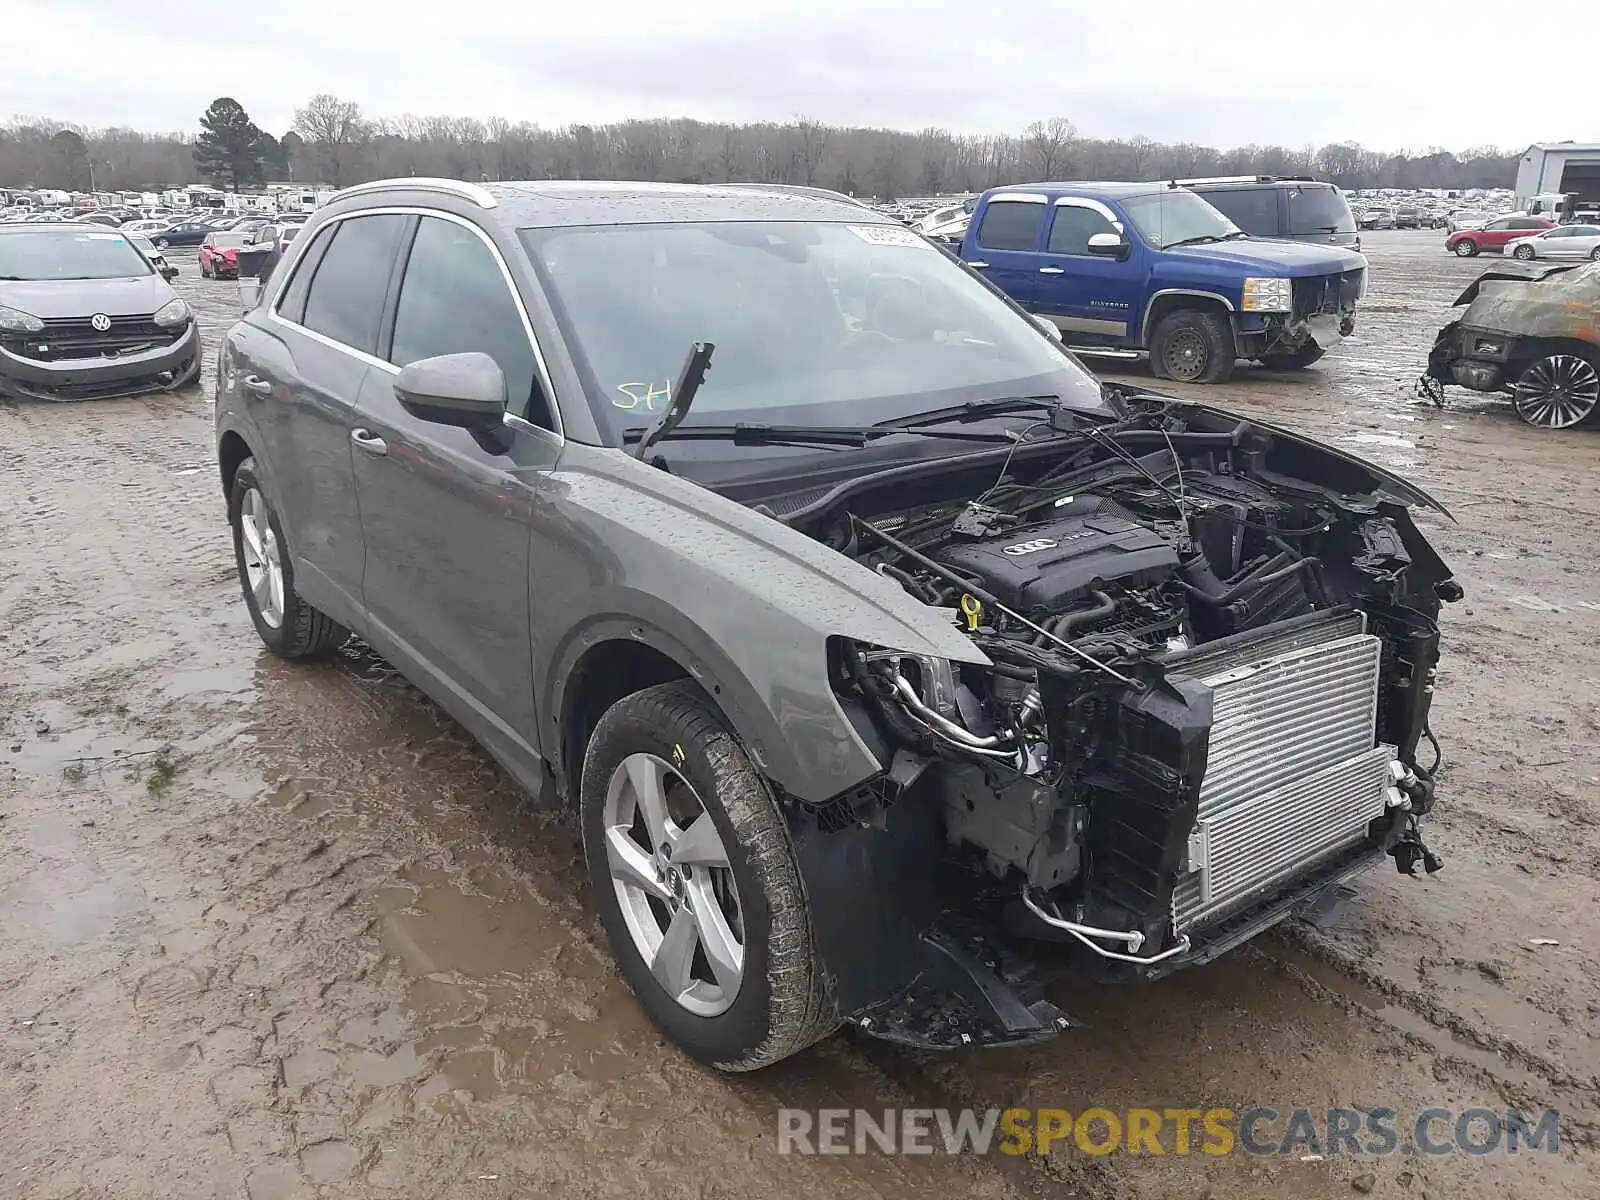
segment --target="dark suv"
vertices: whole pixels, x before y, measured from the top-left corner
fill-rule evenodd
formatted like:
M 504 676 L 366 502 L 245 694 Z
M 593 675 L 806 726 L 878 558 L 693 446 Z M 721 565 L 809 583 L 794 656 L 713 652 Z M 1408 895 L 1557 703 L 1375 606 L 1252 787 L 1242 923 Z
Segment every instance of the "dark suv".
M 289 659 L 336 649 L 352 629 L 461 723 L 528 789 L 576 807 L 594 902 L 621 972 L 664 1033 L 699 1059 L 741 1071 L 777 1061 L 845 1023 L 898 1043 L 935 1048 L 1030 1043 L 1074 1026 L 1042 990 L 1061 967 L 1137 981 L 1208 959 L 1294 914 L 1387 855 L 1405 872 L 1438 867 L 1418 833 L 1435 793 L 1424 754 L 1441 604 L 1460 593 L 1407 511 L 1434 501 L 1390 472 L 1251 418 L 1099 381 L 1001 292 L 916 232 L 842 198 L 765 189 L 598 182 L 469 184 L 404 178 L 348 189 L 316 213 L 218 353 L 217 452 L 245 605 L 263 643 Z
M 1304 177 L 1254 176 L 1177 180 L 1173 182 L 1199 194 L 1251 236 L 1340 246 L 1359 251 L 1361 244 L 1357 223 L 1342 192 L 1333 184 Z

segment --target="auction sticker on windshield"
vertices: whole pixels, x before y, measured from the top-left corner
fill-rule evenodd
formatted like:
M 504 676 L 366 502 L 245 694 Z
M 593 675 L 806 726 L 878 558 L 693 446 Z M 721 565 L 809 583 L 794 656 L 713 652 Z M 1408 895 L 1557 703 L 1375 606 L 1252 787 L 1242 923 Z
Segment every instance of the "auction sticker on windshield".
M 933 248 L 929 242 L 911 230 L 892 226 L 875 226 L 848 226 L 849 230 L 865 241 L 875 245 L 924 247 Z

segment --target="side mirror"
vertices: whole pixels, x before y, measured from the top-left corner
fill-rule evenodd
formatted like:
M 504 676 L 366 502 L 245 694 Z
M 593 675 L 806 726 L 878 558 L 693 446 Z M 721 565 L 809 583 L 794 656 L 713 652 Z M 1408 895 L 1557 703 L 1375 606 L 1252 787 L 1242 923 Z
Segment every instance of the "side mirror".
M 1116 258 L 1122 260 L 1127 258 L 1131 249 L 1129 243 L 1117 233 L 1101 233 L 1091 234 L 1087 242 L 1087 250 L 1092 255 Z
M 179 269 L 169 264 L 163 267 L 160 272 L 163 278 L 168 282 L 177 277 L 180 273 Z
M 505 453 L 509 448 L 509 437 L 504 425 L 506 386 L 503 373 L 493 358 L 478 351 L 423 358 L 404 367 L 394 381 L 394 390 L 403 409 L 420 420 L 465 429 L 490 453 Z
M 1045 334 L 1060 343 L 1063 339 L 1062 330 L 1049 318 L 1041 315 L 1033 315 L 1033 320 Z

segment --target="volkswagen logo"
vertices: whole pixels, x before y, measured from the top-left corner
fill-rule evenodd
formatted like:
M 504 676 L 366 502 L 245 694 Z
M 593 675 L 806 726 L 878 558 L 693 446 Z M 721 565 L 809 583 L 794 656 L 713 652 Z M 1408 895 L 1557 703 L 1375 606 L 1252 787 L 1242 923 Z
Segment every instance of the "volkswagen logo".
M 112 323 L 111 319 L 108 315 L 101 313 L 96 313 L 90 319 L 90 324 L 93 329 L 98 332 L 106 332 L 110 330 Z

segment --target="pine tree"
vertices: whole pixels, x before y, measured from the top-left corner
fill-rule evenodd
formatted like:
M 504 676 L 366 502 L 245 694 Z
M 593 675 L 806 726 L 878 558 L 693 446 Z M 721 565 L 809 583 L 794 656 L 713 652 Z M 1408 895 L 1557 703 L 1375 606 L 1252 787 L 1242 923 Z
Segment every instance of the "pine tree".
M 243 186 L 263 181 L 267 135 L 252 121 L 243 107 L 234 99 L 222 96 L 213 102 L 199 120 L 203 130 L 194 142 L 193 159 L 200 173 L 217 185 L 236 192 Z

